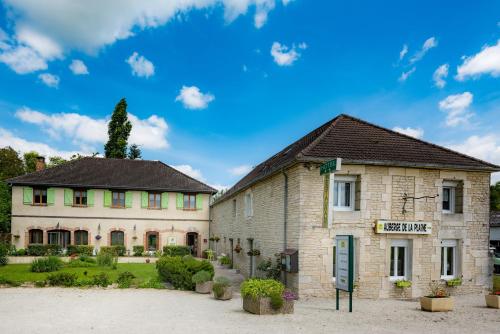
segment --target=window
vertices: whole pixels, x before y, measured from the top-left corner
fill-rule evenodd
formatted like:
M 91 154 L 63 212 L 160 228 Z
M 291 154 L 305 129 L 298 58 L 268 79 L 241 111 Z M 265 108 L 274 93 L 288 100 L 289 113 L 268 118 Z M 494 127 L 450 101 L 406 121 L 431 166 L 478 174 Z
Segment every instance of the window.
M 457 240 L 441 240 L 441 279 L 452 279 L 456 277 L 456 269 L 457 263 L 456 265 L 457 253 Z
M 184 205 L 184 209 L 187 210 L 196 210 L 196 195 L 194 194 L 184 194 L 184 199 L 183 197 Z
M 354 211 L 355 193 L 355 185 L 356 177 L 346 176 L 334 176 L 333 195 L 333 202 L 334 210 L 339 211 Z
M 245 195 L 244 200 L 245 198 L 245 217 L 248 218 L 253 216 L 253 195 L 251 192 L 247 192 Z
M 33 188 L 33 204 L 36 205 L 47 205 L 47 189 L 43 188 Z
M 451 181 L 443 180 L 442 197 L 442 209 L 443 213 L 448 214 L 459 214 L 463 213 L 463 209 L 464 187 L 463 181 Z
M 122 231 L 112 231 L 110 235 L 111 237 L 111 238 L 110 242 L 111 246 L 120 245 L 124 245 L 124 232 Z
M 451 186 L 443 186 L 443 193 L 442 208 L 444 213 L 454 213 L 455 203 L 455 187 Z
M 159 193 L 154 193 L 150 192 L 148 196 L 149 198 L 148 203 L 148 207 L 151 208 L 156 209 L 160 209 L 161 207 L 161 194 Z
M 79 190 L 74 190 L 73 195 L 74 193 L 74 196 L 73 205 L 78 206 L 87 206 L 87 191 L 85 190 L 81 190 L 81 189 Z
M 63 248 L 65 248 L 69 245 L 71 244 L 71 235 L 70 231 L 64 230 L 52 230 L 47 232 L 48 238 L 48 244 L 51 245 L 59 245 Z
M 410 259 L 409 254 L 409 240 L 392 240 L 391 244 L 390 265 L 390 280 L 405 280 L 409 279 L 409 263 Z
M 29 231 L 29 244 L 43 244 L 43 231 L 39 229 L 33 229 Z
M 88 232 L 84 230 L 78 230 L 74 232 L 75 245 L 88 245 Z
M 113 191 L 112 194 L 112 207 L 116 207 L 120 208 L 125 207 L 125 192 L 119 192 Z

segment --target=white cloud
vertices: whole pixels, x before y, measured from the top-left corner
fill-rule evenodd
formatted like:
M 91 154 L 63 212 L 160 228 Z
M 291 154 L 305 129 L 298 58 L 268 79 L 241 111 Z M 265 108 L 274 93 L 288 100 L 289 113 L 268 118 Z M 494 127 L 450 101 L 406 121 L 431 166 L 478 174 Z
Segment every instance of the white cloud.
M 404 44 L 399 54 L 399 60 L 402 60 L 408 52 L 408 48 L 407 44 Z
M 267 21 L 269 12 L 274 9 L 275 5 L 275 1 L 273 0 L 262 0 L 256 2 L 256 10 L 254 18 L 254 24 L 257 29 L 260 29 Z
M 422 138 L 424 134 L 424 130 L 420 128 L 414 128 L 408 127 L 404 128 L 400 127 L 394 127 L 393 130 L 394 131 L 410 136 L 415 138 L 420 139 Z
M 22 25 L 17 26 L 17 31 L 16 38 L 18 43 L 23 44 L 29 47 L 33 50 L 37 52 L 40 56 L 47 60 L 52 60 L 56 58 L 61 58 L 63 54 L 63 51 L 60 45 L 45 35 L 41 34 L 35 30 L 29 27 Z
M 109 118 L 103 119 L 96 119 L 75 113 L 65 113 L 47 114 L 25 107 L 16 111 L 16 117 L 24 122 L 38 125 L 51 137 L 58 140 L 65 140 L 69 139 L 72 143 L 81 147 L 88 147 L 95 144 L 103 144 L 108 140 L 107 131 L 107 127 Z M 129 119 L 132 124 L 132 130 L 129 139 L 129 143 L 134 143 L 146 149 L 159 149 L 168 148 L 169 144 L 166 139 L 166 135 L 168 131 L 168 126 L 166 122 L 163 118 L 153 115 L 146 119 L 141 120 L 129 112 Z
M 43 83 L 49 87 L 56 88 L 58 88 L 60 80 L 60 78 L 56 75 L 55 75 L 48 73 L 42 73 L 38 75 L 38 77 Z
M 229 169 L 229 171 L 232 175 L 239 176 L 245 175 L 249 173 L 252 169 L 252 166 L 248 165 L 242 165 Z
M 175 101 L 179 101 L 183 103 L 184 107 L 188 109 L 203 109 L 207 108 L 209 103 L 213 101 L 215 98 L 212 94 L 208 93 L 202 93 L 198 87 L 194 86 L 183 86 L 180 91 L 178 96 L 176 97 Z
M 126 61 L 130 66 L 132 70 L 132 74 L 139 77 L 145 77 L 147 78 L 155 74 L 155 68 L 152 62 L 148 60 L 144 57 L 139 55 L 137 52 L 133 52 L 133 53 Z
M 485 45 L 480 52 L 470 57 L 465 57 L 463 63 L 457 67 L 457 74 L 455 77 L 457 80 L 462 81 L 468 78 L 476 78 L 484 74 L 489 74 L 494 77 L 500 76 L 500 40 L 498 40 L 496 45 L 491 46 Z
M 187 164 L 182 164 L 184 165 L 173 165 L 172 167 L 185 174 L 193 178 L 203 182 L 204 179 L 202 175 L 201 170 L 193 168 L 192 166 Z
M 434 48 L 438 46 L 438 42 L 435 37 L 431 37 L 426 40 L 422 46 L 422 48 L 410 59 L 410 63 L 414 63 L 422 59 L 430 49 Z
M 458 125 L 463 124 L 467 125 L 469 122 L 469 120 L 474 114 L 468 110 L 473 101 L 473 95 L 469 92 L 465 92 L 461 94 L 450 95 L 441 101 L 439 103 L 439 109 L 447 113 L 446 120 L 446 126 L 450 127 L 454 127 Z
M 414 67 L 409 70 L 405 72 L 402 72 L 398 80 L 398 81 L 403 82 L 404 82 L 416 71 L 416 67 Z
M 446 81 L 444 80 L 448 75 L 449 65 L 447 64 L 443 64 L 437 68 L 433 74 L 433 80 L 435 84 L 436 87 L 440 88 L 444 88 L 445 84 L 446 86 Z
M 4 63 L 17 73 L 20 74 L 24 74 L 47 69 L 48 66 L 46 60 L 42 57 L 35 51 L 28 47 L 24 46 L 13 47 L 8 44 L 0 55 L 0 62 Z
M 71 70 L 73 74 L 78 75 L 85 75 L 89 74 L 87 67 L 83 61 L 82 60 L 74 59 L 70 65 L 69 64 L 69 69 Z
M 293 44 L 291 48 L 278 42 L 273 42 L 270 52 L 274 59 L 275 63 L 281 66 L 290 66 L 302 55 L 297 51 L 297 47 Z M 303 42 L 298 45 L 298 48 L 303 50 L 307 48 L 307 44 Z

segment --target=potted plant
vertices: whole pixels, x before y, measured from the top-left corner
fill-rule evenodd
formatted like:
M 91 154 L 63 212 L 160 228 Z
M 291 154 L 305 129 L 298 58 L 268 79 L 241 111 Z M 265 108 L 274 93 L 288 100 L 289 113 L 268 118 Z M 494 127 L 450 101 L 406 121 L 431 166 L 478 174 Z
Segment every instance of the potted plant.
M 438 282 L 434 281 L 430 283 L 431 294 L 420 298 L 421 309 L 425 311 L 434 312 L 439 312 L 452 311 L 454 306 L 454 302 L 452 297 L 450 297 L 448 293 L 443 287 L 439 286 Z
M 232 264 L 232 262 L 229 256 L 225 255 L 226 256 L 222 256 L 219 261 L 221 265 L 222 266 L 227 269 L 230 269 Z
M 224 277 L 218 277 L 214 279 L 214 281 L 212 289 L 214 296 L 215 299 L 222 300 L 230 300 L 232 297 L 233 293 L 231 285 L 231 281 L 228 278 Z
M 284 298 L 284 286 L 281 282 L 271 279 L 249 279 L 242 283 L 241 288 L 241 294 L 243 298 L 243 309 L 250 313 L 262 315 L 263 314 L 277 314 L 281 313 L 286 314 L 292 314 L 294 309 L 293 307 L 294 299 L 289 293 L 286 294 L 286 298 Z
M 462 285 L 462 279 L 460 278 L 455 278 L 446 281 L 446 285 L 449 287 L 456 287 Z
M 208 271 L 202 270 L 192 276 L 192 281 L 195 285 L 195 290 L 197 293 L 206 294 L 211 293 L 212 289 L 213 282 L 211 281 L 212 277 L 211 273 L 208 272 Z
M 100 240 L 102 238 L 101 235 L 96 235 L 95 238 L 96 240 Z
M 487 307 L 492 308 L 500 309 L 500 290 L 495 290 L 497 291 L 492 290 L 490 294 L 486 295 L 485 294 L 485 299 Z
M 236 253 L 240 253 L 242 250 L 242 249 L 239 243 L 235 246 L 234 250 Z
M 249 256 L 259 256 L 261 254 L 260 251 L 261 250 L 255 249 L 248 251 L 247 254 Z
M 398 288 L 404 288 L 402 289 L 408 288 L 412 286 L 412 282 L 408 280 L 404 280 L 403 279 L 395 281 L 395 286 Z
M 220 237 L 216 236 L 212 239 L 216 242 L 219 242 L 220 241 Z

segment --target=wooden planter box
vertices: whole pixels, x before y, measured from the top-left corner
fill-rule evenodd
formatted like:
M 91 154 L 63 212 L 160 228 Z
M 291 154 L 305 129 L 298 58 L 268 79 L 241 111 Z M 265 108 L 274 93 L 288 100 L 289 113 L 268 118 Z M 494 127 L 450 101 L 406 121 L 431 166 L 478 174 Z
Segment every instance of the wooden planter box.
M 434 312 L 441 312 L 452 311 L 454 306 L 454 302 L 453 298 L 449 297 L 436 298 L 426 297 L 421 297 L 420 299 L 421 309 L 425 311 Z
M 233 294 L 232 287 L 226 287 L 222 290 L 224 291 L 222 295 L 223 296 L 216 296 L 214 292 L 214 298 L 218 300 L 228 300 L 232 299 Z
M 243 297 L 243 309 L 247 312 L 260 315 L 273 314 L 292 314 L 294 311 L 294 300 L 285 300 L 281 309 L 275 310 L 271 307 L 270 298 L 266 297 L 262 297 L 260 298 L 254 299 L 250 297 Z
M 195 290 L 197 293 L 204 294 L 208 294 L 212 292 L 212 287 L 213 283 L 212 281 L 208 281 L 208 282 L 201 283 L 197 283 L 196 286 Z
M 485 299 L 487 307 L 492 308 L 500 309 L 500 295 L 493 295 L 489 294 L 491 295 L 485 295 Z

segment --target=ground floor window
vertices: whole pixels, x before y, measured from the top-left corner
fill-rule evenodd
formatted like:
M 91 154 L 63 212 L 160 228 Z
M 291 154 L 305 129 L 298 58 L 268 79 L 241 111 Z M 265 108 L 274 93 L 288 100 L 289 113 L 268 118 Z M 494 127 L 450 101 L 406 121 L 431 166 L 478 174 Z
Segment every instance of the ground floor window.
M 147 232 L 146 236 L 147 242 L 147 250 L 150 251 L 157 251 L 159 247 L 159 236 L 158 232 Z
M 392 240 L 391 243 L 390 266 L 390 280 L 405 280 L 409 279 L 409 269 L 410 265 L 409 248 L 409 240 Z
M 122 231 L 112 231 L 110 235 L 111 237 L 111 238 L 110 242 L 111 246 L 120 245 L 124 246 L 124 232 Z
M 88 245 L 88 232 L 84 230 L 79 230 L 74 232 L 75 245 Z
M 29 243 L 32 244 L 42 244 L 43 242 L 43 231 L 39 229 L 33 229 L 29 231 Z
M 50 230 L 52 231 L 48 231 L 48 244 L 53 245 L 59 245 L 63 248 L 67 248 L 67 246 L 71 244 L 71 236 L 70 231 L 64 230 Z
M 457 247 L 457 240 L 441 240 L 441 279 L 452 279 L 456 277 Z

